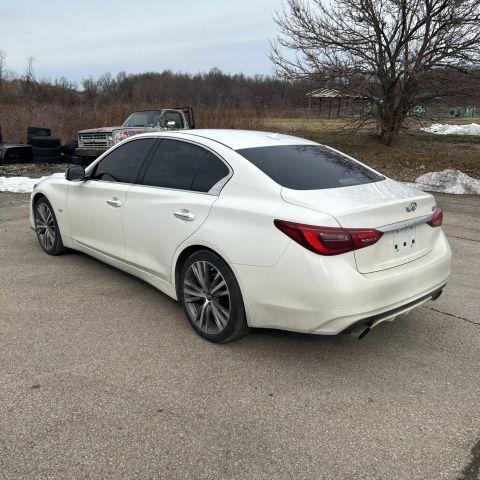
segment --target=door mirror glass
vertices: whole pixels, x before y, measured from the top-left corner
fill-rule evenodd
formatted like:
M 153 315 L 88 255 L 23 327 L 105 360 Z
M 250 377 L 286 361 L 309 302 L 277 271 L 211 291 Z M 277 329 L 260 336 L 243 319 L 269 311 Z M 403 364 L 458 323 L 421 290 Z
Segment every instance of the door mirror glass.
M 86 175 L 84 167 L 79 165 L 76 165 L 71 167 L 67 169 L 65 176 L 65 178 L 69 181 L 85 181 L 86 179 Z

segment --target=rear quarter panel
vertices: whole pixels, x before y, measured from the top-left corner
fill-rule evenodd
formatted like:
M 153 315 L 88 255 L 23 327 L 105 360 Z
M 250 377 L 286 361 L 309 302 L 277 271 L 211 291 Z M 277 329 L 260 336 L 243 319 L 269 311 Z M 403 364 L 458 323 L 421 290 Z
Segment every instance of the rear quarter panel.
M 275 227 L 274 220 L 279 219 L 326 226 L 339 227 L 338 223 L 331 215 L 290 204 L 282 200 L 280 193 L 280 186 L 275 185 L 268 188 L 264 188 L 253 180 L 243 181 L 234 174 L 233 178 L 224 188 L 212 207 L 211 213 L 203 225 L 181 246 L 180 251 L 191 245 L 203 245 L 212 249 L 222 256 L 230 265 L 236 264 L 269 267 L 276 264 L 290 242 L 290 238 Z

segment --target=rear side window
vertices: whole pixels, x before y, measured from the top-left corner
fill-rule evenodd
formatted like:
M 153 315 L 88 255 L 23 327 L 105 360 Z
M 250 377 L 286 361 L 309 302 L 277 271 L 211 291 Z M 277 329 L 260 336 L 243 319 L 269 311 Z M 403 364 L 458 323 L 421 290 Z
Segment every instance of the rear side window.
M 251 148 L 236 150 L 239 154 L 243 156 L 276 182 L 284 187 L 297 190 L 312 190 L 334 188 L 365 184 L 384 180 L 385 177 L 379 175 L 349 158 L 322 145 L 285 145 L 281 146 Z
M 219 159 L 208 151 L 204 150 L 204 161 L 199 169 L 192 185 L 192 190 L 203 192 L 207 192 L 222 179 L 229 175 L 229 170 L 225 164 Z
M 144 139 L 132 140 L 118 147 L 100 161 L 95 167 L 93 174 L 90 178 L 94 180 L 127 183 L 134 183 L 141 167 L 150 150 L 155 142 L 154 138 L 146 138 Z
M 201 147 L 185 142 L 174 140 L 163 140 L 154 154 L 145 172 L 143 183 L 145 185 L 203 192 L 208 192 L 215 184 L 229 173 L 228 168 L 213 154 Z

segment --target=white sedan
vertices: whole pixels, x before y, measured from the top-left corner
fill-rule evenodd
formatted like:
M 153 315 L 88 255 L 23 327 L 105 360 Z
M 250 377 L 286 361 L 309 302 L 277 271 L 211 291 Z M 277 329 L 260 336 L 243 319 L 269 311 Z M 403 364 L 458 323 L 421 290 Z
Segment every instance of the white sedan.
M 351 333 L 360 338 L 375 326 L 441 295 L 451 270 L 451 251 L 441 227 L 442 213 L 433 196 L 392 180 L 332 148 L 299 138 L 263 132 L 224 130 L 195 130 L 141 134 L 116 145 L 87 168 L 73 166 L 64 174 L 55 174 L 35 186 L 31 199 L 31 222 L 43 251 L 54 256 L 73 248 L 139 277 L 181 303 L 190 325 L 203 337 L 213 342 L 225 342 L 245 334 L 252 327 L 265 327 L 319 334 Z

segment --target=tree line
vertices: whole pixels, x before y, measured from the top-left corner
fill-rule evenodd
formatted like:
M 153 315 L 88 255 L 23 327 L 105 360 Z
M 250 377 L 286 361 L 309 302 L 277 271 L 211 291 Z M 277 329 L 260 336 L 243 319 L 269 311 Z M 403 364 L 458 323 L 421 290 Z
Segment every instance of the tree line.
M 120 102 L 128 104 L 182 106 L 187 104 L 195 106 L 236 108 L 253 107 L 280 109 L 304 106 L 307 86 L 304 82 L 266 75 L 247 76 L 243 74 L 233 74 L 225 73 L 216 68 L 204 73 L 178 73 L 170 71 L 129 74 L 123 71 L 114 76 L 109 72 L 97 78 L 90 76 L 83 79 L 80 86 L 64 77 L 52 80 L 38 79 L 34 72 L 32 59 L 28 59 L 25 74 L 19 75 L 6 71 L 5 52 L 0 50 L 0 100 L 4 103 L 22 103 L 26 101 L 66 105 L 87 104 L 105 105 Z

